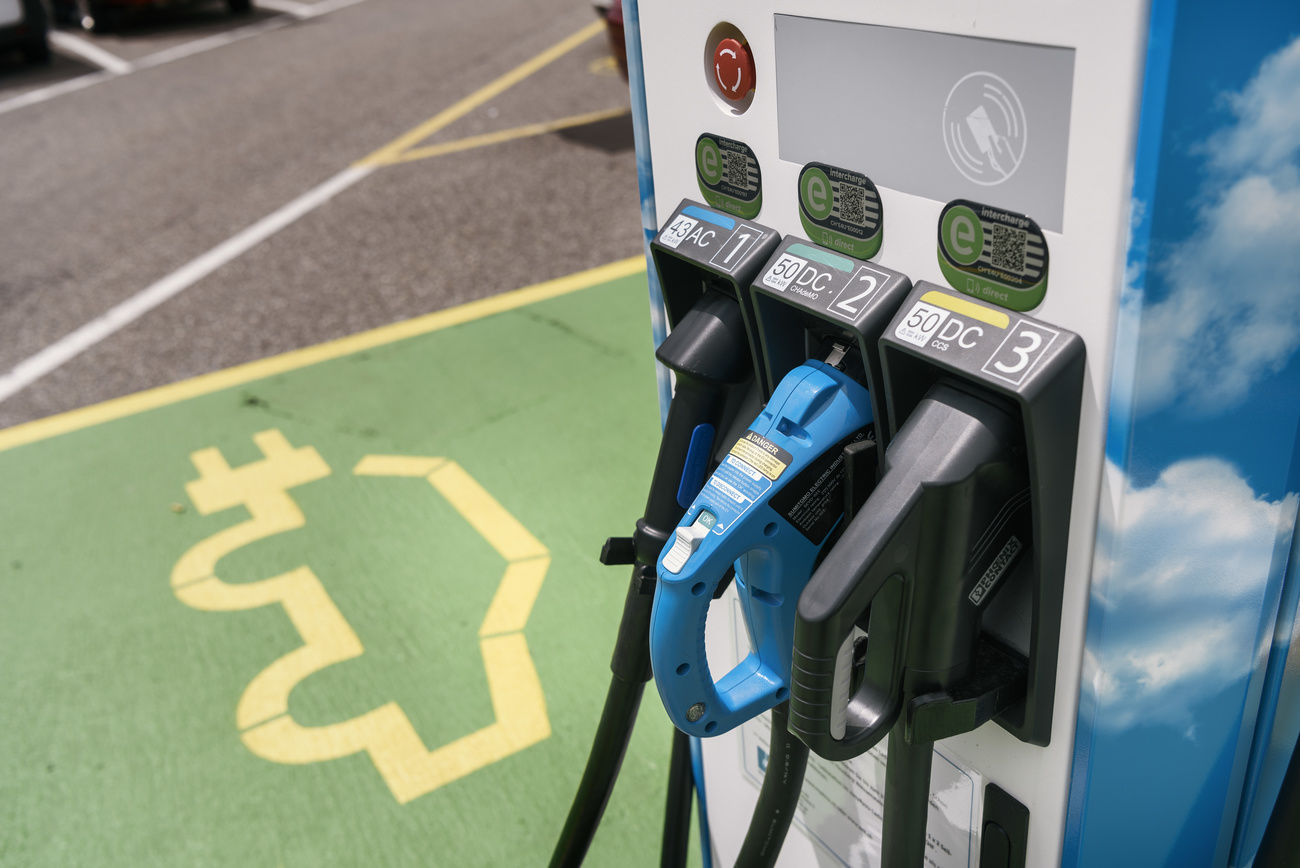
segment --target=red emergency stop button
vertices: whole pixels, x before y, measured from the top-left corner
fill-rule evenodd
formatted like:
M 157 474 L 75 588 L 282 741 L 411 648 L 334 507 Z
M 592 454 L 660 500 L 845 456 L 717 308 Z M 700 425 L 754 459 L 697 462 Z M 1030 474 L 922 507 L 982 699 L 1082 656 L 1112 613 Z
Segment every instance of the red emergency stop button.
M 740 101 L 753 89 L 755 76 L 753 60 L 746 46 L 734 38 L 724 38 L 717 46 L 714 53 L 714 72 L 716 82 L 723 96 L 731 101 Z

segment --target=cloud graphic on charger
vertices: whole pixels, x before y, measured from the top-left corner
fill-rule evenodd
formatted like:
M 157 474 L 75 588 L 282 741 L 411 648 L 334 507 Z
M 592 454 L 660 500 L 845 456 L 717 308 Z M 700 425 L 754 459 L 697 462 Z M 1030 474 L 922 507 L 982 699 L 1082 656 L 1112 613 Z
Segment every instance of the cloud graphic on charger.
M 1240 404 L 1256 381 L 1282 370 L 1300 346 L 1300 143 L 1300 41 L 1299 37 L 1266 58 L 1242 91 L 1223 97 L 1236 120 L 1212 134 L 1197 150 L 1205 156 L 1205 173 L 1193 232 L 1152 264 L 1153 275 L 1168 288 L 1168 294 L 1144 305 L 1141 291 L 1125 292 L 1126 315 L 1141 315 L 1143 334 L 1139 351 L 1136 407 L 1145 413 L 1176 403 L 1221 410 Z
M 1106 638 L 1100 658 L 1090 647 L 1085 660 L 1084 689 L 1091 691 L 1099 707 L 1098 723 L 1113 729 L 1125 729 L 1138 724 L 1172 725 L 1194 738 L 1194 707 L 1248 674 L 1249 665 L 1222 649 L 1248 647 L 1256 643 L 1263 596 L 1271 571 L 1283 565 L 1300 498 L 1293 492 L 1276 501 L 1258 495 L 1232 464 L 1214 456 L 1175 461 L 1148 487 L 1139 487 L 1114 464 L 1107 461 L 1093 582 L 1093 605 L 1105 609 Z M 1122 505 L 1122 513 L 1116 517 L 1114 505 Z

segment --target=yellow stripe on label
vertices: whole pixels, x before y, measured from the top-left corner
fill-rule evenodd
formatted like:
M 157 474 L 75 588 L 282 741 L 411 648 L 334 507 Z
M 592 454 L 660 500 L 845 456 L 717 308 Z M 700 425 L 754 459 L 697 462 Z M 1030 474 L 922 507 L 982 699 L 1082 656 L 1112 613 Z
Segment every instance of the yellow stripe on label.
M 921 300 L 969 317 L 1004 330 L 1009 327 L 1009 316 L 1003 312 L 993 310 L 966 299 L 952 296 L 936 291 L 929 291 L 923 295 Z
M 788 466 L 778 458 L 772 455 L 753 443 L 742 438 L 732 447 L 731 454 L 751 465 L 774 482 Z

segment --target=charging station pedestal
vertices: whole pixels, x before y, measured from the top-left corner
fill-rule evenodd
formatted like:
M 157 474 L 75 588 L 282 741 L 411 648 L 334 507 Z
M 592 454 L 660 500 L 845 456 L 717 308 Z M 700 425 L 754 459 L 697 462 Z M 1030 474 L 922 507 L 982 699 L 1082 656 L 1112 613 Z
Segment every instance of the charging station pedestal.
M 1179 0 L 944 3 L 755 0 L 725 6 L 681 0 L 624 0 L 647 237 L 686 199 L 773 230 L 785 239 L 768 264 L 778 275 L 741 302 L 787 292 L 817 300 L 817 249 L 868 269 L 880 265 L 945 300 L 933 322 L 903 337 L 937 359 L 962 352 L 966 325 L 993 309 L 1005 320 L 996 350 L 1008 383 L 1052 349 L 1051 326 L 1084 346 L 1078 405 L 1054 410 L 1078 438 L 1071 472 L 1038 494 L 1062 519 L 1061 578 L 1048 614 L 1055 628 L 1032 727 L 992 721 L 934 746 L 926 858 L 934 866 L 1247 866 L 1255 859 L 1300 730 L 1300 667 L 1288 666 L 1300 597 L 1295 528 L 1300 475 L 1300 138 L 1293 119 L 1300 113 L 1300 6 L 1254 0 L 1228 8 Z M 779 865 L 878 866 L 886 754 L 883 745 L 841 764 L 813 757 Z M 707 802 L 706 864 L 733 865 L 765 770 L 769 726 L 765 715 L 700 744 L 699 788 Z M 709 659 L 724 672 L 749 653 L 735 589 L 711 607 L 705 638 Z M 1038 630 L 1042 612 L 1001 611 L 997 623 Z M 673 275 L 651 265 L 652 300 L 674 297 Z M 755 386 L 766 400 L 777 376 L 759 366 Z M 892 390 L 907 392 L 906 372 L 896 365 Z

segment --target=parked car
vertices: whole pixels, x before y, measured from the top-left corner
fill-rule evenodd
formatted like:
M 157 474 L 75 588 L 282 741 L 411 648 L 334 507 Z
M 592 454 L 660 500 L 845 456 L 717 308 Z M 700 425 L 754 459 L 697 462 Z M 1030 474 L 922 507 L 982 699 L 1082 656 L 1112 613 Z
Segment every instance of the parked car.
M 42 0 L 0 0 L 0 52 L 18 48 L 27 62 L 43 62 L 49 60 L 50 54 L 47 38 L 49 22 Z
M 52 0 L 54 12 L 59 19 L 71 24 L 78 24 L 87 30 L 99 32 L 110 30 L 122 21 L 124 16 L 143 9 L 193 4 L 202 0 Z M 252 10 L 252 0 L 224 0 L 232 14 L 246 14 Z M 6 0 L 0 0 L 1 5 Z

